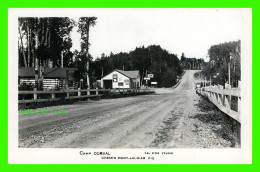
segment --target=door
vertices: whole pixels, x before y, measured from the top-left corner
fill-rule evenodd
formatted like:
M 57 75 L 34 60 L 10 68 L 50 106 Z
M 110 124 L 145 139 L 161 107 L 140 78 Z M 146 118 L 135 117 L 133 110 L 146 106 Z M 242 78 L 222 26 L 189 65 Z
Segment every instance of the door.
M 103 80 L 103 84 L 105 89 L 112 89 L 112 80 Z

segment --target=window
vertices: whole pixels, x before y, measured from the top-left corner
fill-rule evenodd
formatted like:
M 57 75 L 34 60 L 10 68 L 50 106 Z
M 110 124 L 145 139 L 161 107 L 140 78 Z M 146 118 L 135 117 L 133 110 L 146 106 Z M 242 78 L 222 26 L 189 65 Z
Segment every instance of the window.
M 113 78 L 118 78 L 117 74 L 113 74 Z
M 118 86 L 123 86 L 123 82 L 118 82 Z

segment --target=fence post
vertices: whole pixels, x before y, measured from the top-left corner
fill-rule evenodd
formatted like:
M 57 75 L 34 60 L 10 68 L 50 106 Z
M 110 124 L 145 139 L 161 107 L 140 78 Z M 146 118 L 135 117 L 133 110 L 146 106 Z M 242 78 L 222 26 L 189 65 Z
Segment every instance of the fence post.
M 238 97 L 238 113 L 242 112 L 241 111 L 241 97 Z
M 51 98 L 54 99 L 55 97 L 54 89 L 51 94 Z
M 219 104 L 221 103 L 219 103 L 220 97 L 218 93 L 216 93 L 216 94 L 216 103 Z
M 222 101 L 221 94 L 218 94 L 218 104 L 222 106 L 222 102 L 221 99 Z
M 90 95 L 90 89 L 88 87 L 87 91 L 87 95 Z
M 78 88 L 78 95 L 80 98 L 81 94 L 81 90 L 82 89 Z
M 211 93 L 211 97 L 208 99 L 213 102 L 214 98 L 214 93 L 213 92 L 209 92 Z M 206 95 L 208 92 L 205 92 Z
M 37 99 L 37 94 L 36 91 L 37 93 L 37 88 L 34 88 L 34 99 Z
M 220 103 L 223 107 L 224 105 L 224 95 L 222 94 L 220 94 Z M 222 90 L 223 90 L 224 87 L 222 85 L 218 85 L 219 89 Z
M 98 88 L 96 88 L 96 95 L 98 95 Z
M 241 109 L 241 97 L 238 97 L 238 112 L 240 115 Z M 238 83 L 238 87 L 240 91 L 241 86 L 241 82 L 239 80 Z
M 229 97 L 231 96 L 227 95 L 224 95 L 225 99 L 225 107 L 229 109 L 230 109 L 231 105 L 230 107 L 230 102 L 231 104 Z
M 212 98 L 211 100 L 215 105 L 216 101 L 216 96 L 215 92 L 212 92 Z
M 67 88 L 67 98 L 69 98 L 69 93 Z
M 224 95 L 225 97 L 225 105 L 229 110 L 231 107 L 231 95 Z M 227 83 L 225 83 L 225 89 L 231 89 L 231 85 Z M 227 105 L 229 106 L 226 106 Z
M 215 97 L 215 103 L 218 104 L 218 94 L 216 93 L 214 93 Z

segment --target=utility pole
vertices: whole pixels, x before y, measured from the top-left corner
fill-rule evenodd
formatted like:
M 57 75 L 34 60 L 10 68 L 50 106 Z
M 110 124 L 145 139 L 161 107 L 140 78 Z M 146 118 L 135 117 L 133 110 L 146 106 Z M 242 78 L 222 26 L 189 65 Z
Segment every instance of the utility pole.
M 232 55 L 231 51 L 230 54 L 229 58 L 230 58 L 228 65 L 228 83 L 231 87 L 231 79 L 230 72 L 231 74 L 230 68 L 232 56 Z
M 63 56 L 63 51 L 61 51 L 61 68 L 63 68 L 63 59 L 64 61 Z
M 146 80 L 146 86 L 148 86 L 148 80 Z M 147 76 L 147 69 L 146 71 L 146 78 Z
M 230 61 L 228 64 L 228 84 L 230 85 L 231 84 L 230 81 Z

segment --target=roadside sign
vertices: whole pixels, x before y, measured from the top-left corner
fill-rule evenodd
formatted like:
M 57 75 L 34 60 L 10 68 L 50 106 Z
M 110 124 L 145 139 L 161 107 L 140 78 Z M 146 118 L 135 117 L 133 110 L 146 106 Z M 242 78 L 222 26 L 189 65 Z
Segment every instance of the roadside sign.
M 157 82 L 151 82 L 152 85 L 157 85 Z
M 150 80 L 150 78 L 144 78 L 144 80 Z
M 148 76 L 147 74 L 148 78 L 153 78 L 154 76 L 154 74 L 148 74 Z

